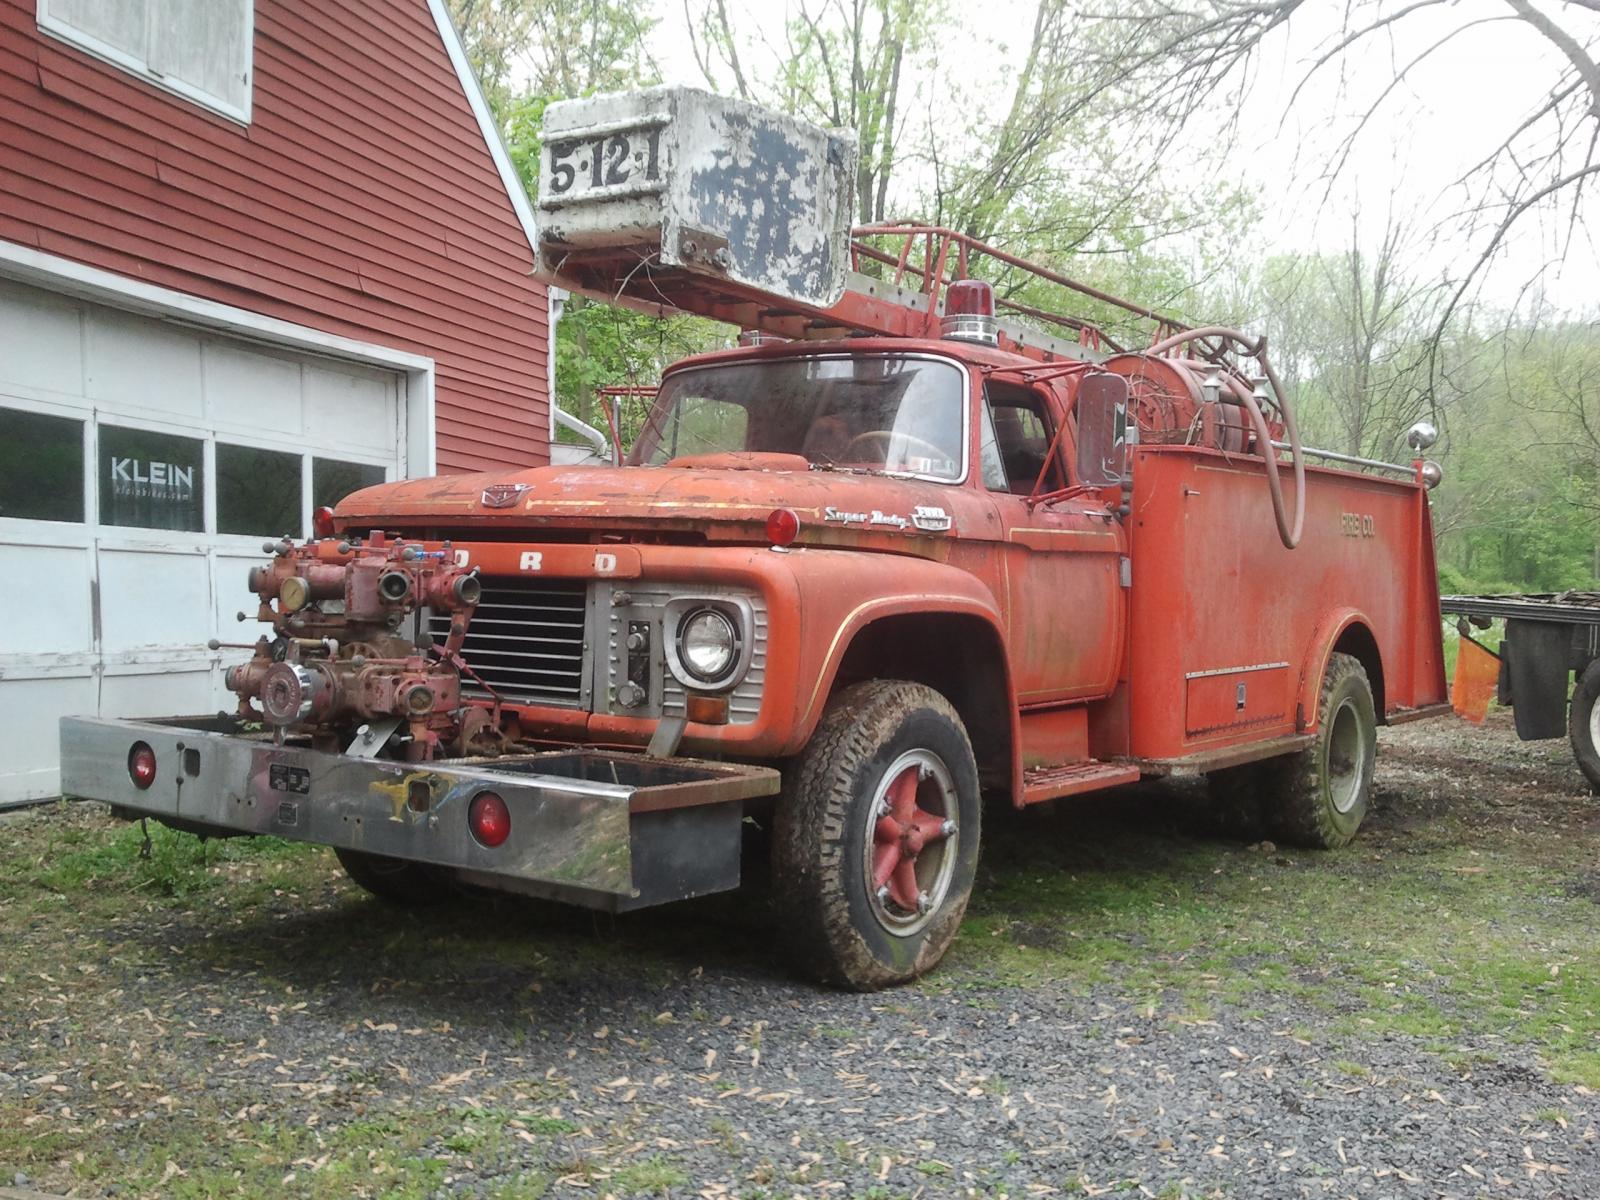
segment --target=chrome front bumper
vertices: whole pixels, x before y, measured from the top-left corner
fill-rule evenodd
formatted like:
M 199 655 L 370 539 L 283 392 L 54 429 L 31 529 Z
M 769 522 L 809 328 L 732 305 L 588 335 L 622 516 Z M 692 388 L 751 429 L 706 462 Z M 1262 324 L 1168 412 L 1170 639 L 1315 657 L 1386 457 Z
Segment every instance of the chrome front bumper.
M 138 720 L 63 717 L 60 728 L 63 794 L 101 801 L 127 816 L 147 816 L 202 835 L 265 834 L 448 867 L 471 883 L 619 910 L 721 891 L 738 885 L 741 801 L 776 793 L 780 775 L 767 768 L 584 750 L 412 764 L 275 745 L 268 737 L 227 732 L 227 723 L 214 718 Z M 511 812 L 511 832 L 504 844 L 490 849 L 476 841 L 466 822 L 471 798 L 486 789 L 501 795 Z M 138 788 L 128 772 L 130 752 L 139 741 L 153 748 L 158 766 L 150 787 Z

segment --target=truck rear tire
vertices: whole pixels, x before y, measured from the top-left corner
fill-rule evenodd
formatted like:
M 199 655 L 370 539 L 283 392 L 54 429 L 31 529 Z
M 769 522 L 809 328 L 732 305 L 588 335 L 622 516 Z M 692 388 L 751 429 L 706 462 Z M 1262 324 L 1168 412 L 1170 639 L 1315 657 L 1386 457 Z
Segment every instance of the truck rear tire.
M 1568 721 L 1570 741 L 1577 764 L 1595 792 L 1600 792 L 1600 659 L 1595 659 L 1579 675 L 1571 697 Z
M 1376 744 L 1376 714 L 1371 686 L 1362 664 L 1351 655 L 1332 653 L 1324 673 L 1318 710 L 1320 718 L 1316 740 L 1309 748 L 1278 760 L 1277 796 L 1270 798 L 1268 810 L 1285 841 L 1308 847 L 1334 849 L 1350 843 L 1367 813 L 1374 771 Z
M 350 879 L 375 897 L 393 904 L 412 907 L 438 904 L 450 898 L 455 893 L 451 883 L 440 872 L 426 864 L 337 847 L 334 854 Z
M 938 963 L 957 933 L 971 892 L 979 851 L 981 800 L 976 765 L 965 727 L 949 702 L 932 688 L 911 682 L 871 681 L 844 688 L 831 701 L 779 800 L 773 846 L 773 898 L 799 967 L 819 980 L 867 992 L 915 979 Z

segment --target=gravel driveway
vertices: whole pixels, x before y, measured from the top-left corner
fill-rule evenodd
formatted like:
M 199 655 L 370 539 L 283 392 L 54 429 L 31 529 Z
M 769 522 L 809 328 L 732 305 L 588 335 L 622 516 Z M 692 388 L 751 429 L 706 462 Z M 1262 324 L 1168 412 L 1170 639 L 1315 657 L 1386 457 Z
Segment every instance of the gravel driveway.
M 871 997 L 816 990 L 786 975 L 762 901 L 737 895 L 617 920 L 493 899 L 417 913 L 383 907 L 353 890 L 322 851 L 231 842 L 205 850 L 162 833 L 150 863 L 137 859 L 138 833 L 87 807 L 33 809 L 0 822 L 0 1185 L 15 1182 L 82 1195 L 573 1196 L 1016 1196 L 1119 1193 L 1163 1197 L 1600 1196 L 1600 971 L 1593 932 L 1600 891 L 1600 819 L 1562 743 L 1520 745 L 1501 714 L 1483 732 L 1442 721 L 1385 732 L 1372 827 L 1350 851 L 1315 855 L 1226 842 L 1197 824 L 1197 789 L 1144 787 L 991 824 L 974 912 L 948 964 L 919 985 Z

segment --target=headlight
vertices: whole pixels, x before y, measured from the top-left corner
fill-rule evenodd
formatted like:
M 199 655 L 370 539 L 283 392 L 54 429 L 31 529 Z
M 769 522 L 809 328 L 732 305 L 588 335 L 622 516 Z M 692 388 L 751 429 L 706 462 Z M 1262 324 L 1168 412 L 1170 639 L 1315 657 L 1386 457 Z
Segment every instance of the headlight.
M 693 611 L 684 617 L 678 628 L 678 657 L 685 670 L 701 682 L 712 683 L 722 680 L 734 666 L 738 652 L 737 632 L 731 619 L 718 609 L 702 608 Z

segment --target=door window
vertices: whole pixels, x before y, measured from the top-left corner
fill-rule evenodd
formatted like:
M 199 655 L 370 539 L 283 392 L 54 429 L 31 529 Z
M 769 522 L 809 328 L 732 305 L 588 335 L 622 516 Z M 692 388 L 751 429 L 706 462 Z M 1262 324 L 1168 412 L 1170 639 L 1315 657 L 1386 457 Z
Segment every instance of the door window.
M 313 461 L 312 482 L 312 507 L 333 507 L 353 492 L 385 482 L 387 474 L 383 466 L 315 457 Z
M 985 482 L 989 488 L 1026 496 L 1032 495 L 1043 471 L 1042 492 L 1056 491 L 1066 486 L 1058 455 L 1046 462 L 1055 433 L 1043 395 L 1029 387 L 991 380 L 985 387 L 987 424 L 992 424 L 994 445 L 1000 468 L 993 476 L 1000 483 L 991 482 L 991 471 L 986 461 L 984 470 Z
M 99 428 L 100 524 L 193 532 L 204 532 L 204 465 L 201 439 L 103 424 Z
M 0 408 L 0 518 L 69 522 L 84 521 L 83 440 L 84 421 L 5 408 Z
M 206 533 L 206 491 L 213 488 L 216 500 L 215 534 L 239 536 L 306 537 L 303 497 L 306 454 L 215 441 L 214 470 L 207 472 L 206 439 L 101 422 L 96 429 L 98 448 L 90 503 L 102 526 Z M 0 518 L 78 523 L 91 519 L 85 509 L 85 420 L 0 406 Z M 335 505 L 348 494 L 387 480 L 390 470 L 382 465 L 310 456 L 311 507 Z
M 223 534 L 295 537 L 301 528 L 301 457 L 297 454 L 219 443 L 216 449 L 217 532 Z

